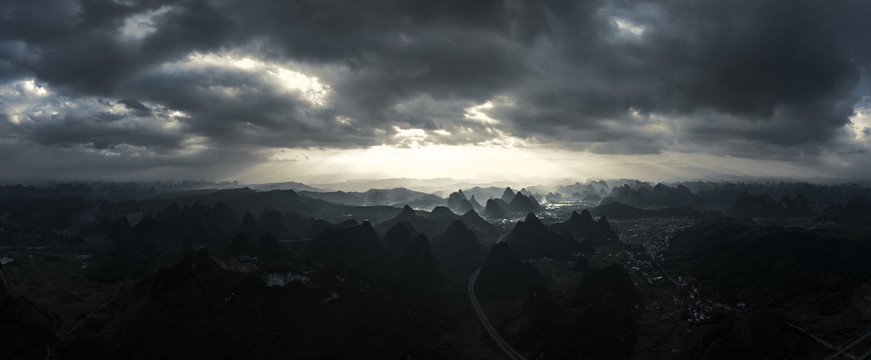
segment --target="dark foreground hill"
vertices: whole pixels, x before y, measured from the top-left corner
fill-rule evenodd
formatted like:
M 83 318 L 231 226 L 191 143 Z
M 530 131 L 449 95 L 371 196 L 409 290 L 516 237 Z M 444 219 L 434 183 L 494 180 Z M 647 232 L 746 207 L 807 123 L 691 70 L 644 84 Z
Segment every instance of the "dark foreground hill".
M 594 359 L 612 359 L 626 357 L 635 339 L 634 315 L 631 310 L 641 302 L 641 294 L 621 265 L 612 265 L 602 268 L 593 268 L 586 272 L 572 294 L 569 305 L 579 311 L 566 320 L 566 325 L 571 332 L 576 334 L 576 340 L 563 347 L 564 354 L 585 354 L 585 358 Z
M 428 238 L 403 221 L 388 231 L 388 249 L 368 221 L 358 225 L 324 230 L 281 265 L 264 267 L 262 260 L 257 266 L 241 269 L 230 264 L 234 258 L 256 254 L 265 257 L 273 255 L 268 249 L 277 241 L 265 232 L 257 242 L 250 239 L 247 231 L 240 231 L 223 252 L 226 257 L 217 259 L 204 250 L 190 251 L 172 267 L 160 269 L 153 278 L 142 280 L 146 285 L 125 292 L 118 297 L 131 300 L 129 304 L 113 303 L 111 307 L 121 308 L 115 316 L 98 311 L 96 316 L 108 319 L 95 330 L 67 340 L 56 350 L 68 359 L 166 358 L 207 359 L 221 358 L 244 359 L 300 358 L 313 359 L 362 359 L 447 358 L 437 347 L 420 345 L 438 343 L 440 334 L 458 330 L 451 327 L 471 312 L 465 292 L 466 271 L 480 262 L 477 238 L 461 221 L 456 221 L 439 237 L 438 246 L 432 247 Z M 453 276 L 448 276 L 433 248 L 444 254 L 459 256 L 448 261 Z M 247 229 L 254 232 L 257 228 L 249 218 Z M 510 284 L 513 279 L 502 279 Z
M 693 357 L 704 360 L 725 359 L 796 359 L 805 357 L 797 349 L 797 344 L 791 335 L 791 328 L 785 323 L 780 314 L 772 311 L 759 311 L 757 312 L 740 313 L 728 317 L 706 330 L 702 342 L 695 347 L 692 352 Z
M 522 261 L 512 250 L 507 243 L 503 242 L 495 244 L 491 247 L 481 268 L 477 284 L 479 293 L 485 298 L 498 299 L 510 299 L 525 296 L 533 285 L 545 283 L 542 275 L 531 265 Z
M 622 267 L 618 265 L 613 265 L 602 268 L 593 268 L 584 273 L 580 283 L 572 291 L 567 306 L 553 298 L 546 286 L 539 284 L 531 286 L 522 310 L 515 322 L 521 330 L 509 336 L 512 342 L 534 354 L 541 354 L 548 359 L 618 359 L 627 357 L 635 341 L 636 332 L 634 307 L 640 303 L 641 294 Z
M 153 283 L 144 306 L 105 337 L 87 347 L 65 350 L 67 358 L 98 359 L 155 359 L 164 358 L 213 359 L 217 358 L 250 359 L 284 358 L 290 354 L 304 358 L 339 359 L 378 358 L 398 358 L 402 356 L 403 335 L 400 331 L 397 313 L 387 295 L 371 277 L 338 261 L 323 269 L 307 271 L 293 266 L 281 266 L 249 274 L 230 273 L 220 268 L 217 262 L 203 251 L 191 254 L 172 268 L 162 270 Z
M 389 359 L 503 358 L 476 317 L 469 300 L 468 276 L 480 267 L 476 293 L 485 312 L 507 341 L 529 358 L 563 359 L 680 358 L 825 358 L 815 343 L 789 326 L 795 323 L 838 345 L 866 331 L 871 278 L 867 237 L 868 203 L 859 199 L 838 207 L 808 200 L 811 211 L 825 215 L 816 219 L 778 219 L 774 222 L 818 226 L 827 230 L 766 226 L 747 220 L 702 221 L 710 214 L 687 208 L 640 209 L 615 202 L 547 227 L 532 214 L 512 228 L 501 219 L 491 224 L 472 210 L 460 215 L 440 204 L 430 212 L 404 208 L 341 206 L 283 191 L 264 194 L 245 189 L 122 202 L 70 199 L 16 200 L 0 203 L 0 245 L 10 279 L 0 283 L 0 358 L 43 358 L 68 359 L 230 358 Z M 622 219 L 615 228 L 644 239 L 651 248 L 616 241 L 607 211 Z M 649 259 L 652 252 L 672 275 L 700 291 L 687 292 L 656 276 L 660 269 Z M 739 308 L 737 301 L 748 303 L 745 311 L 694 308 L 698 295 Z M 491 199 L 489 210 L 519 217 L 503 199 Z M 509 191 L 511 201 L 535 200 L 529 193 Z M 57 317 L 39 309 L 54 311 L 64 317 L 63 331 L 56 333 Z M 672 234 L 696 221 L 698 225 L 672 238 Z M 692 317 L 697 309 L 706 317 Z M 656 219 L 626 220 L 637 216 Z
M 436 256 L 441 262 L 445 269 L 456 274 L 467 275 L 474 271 L 481 263 L 484 257 L 484 251 L 476 235 L 460 220 L 455 220 L 448 228 L 445 232 L 435 237 L 432 242 L 433 250 Z
M 369 222 L 364 222 L 359 225 L 341 229 L 327 230 L 317 236 L 307 244 L 303 256 L 309 261 L 316 261 L 322 264 L 327 264 L 340 259 L 354 268 L 371 273 L 378 274 L 384 273 L 388 254 L 383 247 L 379 238 Z
M 425 234 L 429 238 L 433 238 L 439 234 L 443 233 L 455 221 L 460 220 L 480 238 L 492 238 L 498 234 L 498 229 L 494 226 L 479 216 L 475 210 L 469 210 L 462 215 L 457 215 L 446 207 L 440 206 L 433 208 L 432 212 L 428 213 L 424 211 L 416 211 L 406 205 L 398 215 L 375 226 L 376 232 L 380 235 L 386 236 L 387 231 L 396 225 L 402 223 L 406 223 L 415 229 L 417 232 Z
M 583 244 L 586 249 L 590 249 L 595 246 L 609 240 L 619 240 L 616 232 L 612 230 L 610 224 L 605 216 L 600 217 L 599 221 L 595 221 L 589 211 L 583 210 L 580 214 L 573 212 L 567 221 L 551 225 L 551 229 L 556 232 L 569 232 L 578 240 Z
M 871 280 L 871 267 L 867 266 L 871 253 L 871 246 L 866 239 L 852 238 L 838 232 L 774 226 L 763 226 L 748 220 L 730 220 L 726 219 L 700 223 L 677 235 L 672 242 L 672 250 L 667 265 L 697 278 L 701 283 L 705 292 L 718 298 L 733 301 L 744 301 L 751 305 L 765 306 L 787 301 L 797 296 L 846 291 Z
M 571 233 L 565 232 L 557 233 L 547 227 L 533 214 L 529 213 L 524 221 L 519 221 L 511 232 L 507 237 L 506 241 L 514 253 L 520 258 L 525 260 L 529 259 L 545 257 L 564 260 L 568 260 L 573 258 L 575 254 L 579 253 L 582 249 L 581 243 L 575 240 Z
M 28 299 L 15 293 L 7 280 L 6 272 L 0 263 L 0 338 L 3 344 L 0 348 L 0 359 L 33 358 L 41 358 L 45 356 L 47 346 L 54 341 L 54 334 L 60 320 L 54 315 L 38 307 Z

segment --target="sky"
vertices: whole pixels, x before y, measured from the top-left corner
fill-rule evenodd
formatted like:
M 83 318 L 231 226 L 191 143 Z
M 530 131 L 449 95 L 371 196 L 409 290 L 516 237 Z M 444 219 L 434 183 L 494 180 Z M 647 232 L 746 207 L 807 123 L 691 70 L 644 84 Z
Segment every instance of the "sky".
M 725 175 L 815 178 L 869 178 L 871 160 L 871 2 L 862 0 L 824 1 L 606 1 L 452 1 L 215 0 L 211 1 L 110 0 L 0 0 L 0 179 L 109 180 L 209 180 L 334 182 L 360 178 L 453 178 L 485 181 L 557 178 L 633 178 L 662 181 Z

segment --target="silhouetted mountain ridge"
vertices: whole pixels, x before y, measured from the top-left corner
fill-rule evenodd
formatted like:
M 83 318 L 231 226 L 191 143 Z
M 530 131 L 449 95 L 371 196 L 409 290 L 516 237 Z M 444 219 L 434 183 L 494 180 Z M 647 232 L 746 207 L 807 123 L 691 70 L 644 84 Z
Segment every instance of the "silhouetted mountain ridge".
M 506 238 L 506 242 L 517 256 L 522 259 L 529 259 L 545 257 L 564 260 L 569 260 L 575 257 L 583 248 L 580 242 L 576 241 L 570 233 L 565 232 L 561 233 L 557 233 L 544 225 L 533 213 L 529 213 L 525 220 L 517 222 L 514 228 Z

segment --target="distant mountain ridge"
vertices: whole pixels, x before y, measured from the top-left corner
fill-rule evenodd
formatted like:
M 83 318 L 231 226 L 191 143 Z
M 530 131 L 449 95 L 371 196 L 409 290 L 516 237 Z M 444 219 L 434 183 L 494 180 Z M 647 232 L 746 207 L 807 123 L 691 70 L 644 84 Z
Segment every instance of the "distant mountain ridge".
M 298 191 L 300 195 L 331 202 L 339 204 L 359 206 L 393 206 L 400 207 L 405 205 L 409 205 L 415 208 L 431 208 L 434 206 L 442 204 L 444 200 L 439 196 L 427 193 L 415 191 L 404 188 L 394 188 L 392 189 L 371 189 L 364 192 L 347 192 L 339 191 L 331 192 L 309 191 Z
M 282 190 L 293 190 L 298 192 L 305 191 L 320 192 L 324 191 L 324 190 L 311 186 L 301 183 L 293 181 L 288 181 L 286 182 L 268 183 L 260 184 L 256 184 L 248 185 L 250 188 L 261 191 Z

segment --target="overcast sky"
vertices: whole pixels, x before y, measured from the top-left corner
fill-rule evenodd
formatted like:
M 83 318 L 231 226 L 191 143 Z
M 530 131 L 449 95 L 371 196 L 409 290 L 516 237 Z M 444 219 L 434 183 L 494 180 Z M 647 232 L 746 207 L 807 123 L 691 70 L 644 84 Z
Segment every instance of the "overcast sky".
M 764 176 L 869 177 L 871 162 L 871 2 L 865 1 L 442 1 L 217 0 L 213 1 L 105 0 L 0 0 L 0 177 L 8 179 L 193 179 L 324 182 L 367 177 L 449 177 L 486 180 L 569 177 L 582 178 L 630 177 L 660 180 L 727 174 Z

